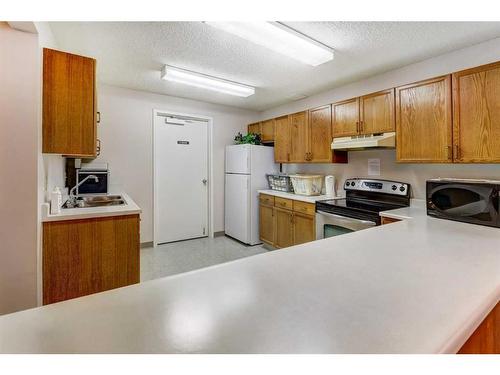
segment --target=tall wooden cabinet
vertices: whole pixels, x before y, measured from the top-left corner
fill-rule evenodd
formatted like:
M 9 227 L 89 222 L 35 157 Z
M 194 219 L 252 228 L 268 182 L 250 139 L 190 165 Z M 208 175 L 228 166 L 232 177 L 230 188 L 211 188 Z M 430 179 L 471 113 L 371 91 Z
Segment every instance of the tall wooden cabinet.
M 97 145 L 96 126 L 97 117 L 96 104 L 96 89 L 95 78 L 96 60 L 90 58 L 50 49 L 44 49 L 43 54 L 42 136 L 42 153 L 52 153 L 78 157 L 95 157 Z
M 483 163 L 500 162 L 500 62 L 482 66 L 458 72 L 453 74 L 453 127 L 454 161 L 464 163 Z
M 347 152 L 343 151 L 336 151 L 332 152 L 331 148 L 332 134 L 332 106 L 329 105 L 309 110 L 309 123 L 308 125 L 309 135 L 308 161 L 318 163 L 347 163 Z
M 309 131 L 308 127 L 309 123 L 308 118 L 308 111 L 304 111 L 289 115 L 290 127 L 290 163 L 302 163 L 308 161 L 309 143 Z
M 396 125 L 397 147 L 396 153 L 398 162 L 406 162 L 446 163 L 453 161 L 452 138 L 451 75 L 447 75 L 396 88 Z
M 275 140 L 274 146 L 275 160 L 276 163 L 286 163 L 290 161 L 290 149 L 291 145 L 290 138 L 290 128 L 289 117 L 287 115 L 276 118 L 274 122 L 275 132 L 274 136 Z

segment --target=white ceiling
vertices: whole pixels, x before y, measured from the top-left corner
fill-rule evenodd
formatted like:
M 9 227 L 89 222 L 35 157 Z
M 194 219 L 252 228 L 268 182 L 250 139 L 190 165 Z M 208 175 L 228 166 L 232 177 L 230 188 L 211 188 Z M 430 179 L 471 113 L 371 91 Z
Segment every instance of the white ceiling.
M 60 49 L 93 57 L 98 60 L 97 70 L 98 81 L 107 84 L 261 111 L 296 99 L 303 94 L 309 96 L 335 87 L 441 54 L 500 36 L 500 22 L 285 22 L 290 26 L 335 49 L 335 60 L 316 67 L 308 66 L 200 22 L 52 22 L 51 26 Z M 257 87 L 256 94 L 248 98 L 239 98 L 161 80 L 160 71 L 164 63 Z

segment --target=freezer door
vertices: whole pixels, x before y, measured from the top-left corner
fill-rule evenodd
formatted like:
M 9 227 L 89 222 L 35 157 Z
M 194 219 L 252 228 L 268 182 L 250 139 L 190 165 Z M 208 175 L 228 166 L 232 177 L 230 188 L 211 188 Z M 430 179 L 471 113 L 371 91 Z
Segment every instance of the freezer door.
M 226 146 L 226 161 L 225 163 L 226 173 L 241 174 L 250 174 L 251 171 L 250 166 L 250 162 L 251 150 L 250 145 L 233 145 L 229 146 Z
M 240 241 L 249 244 L 251 239 L 250 214 L 250 184 L 251 180 L 249 175 L 235 174 L 225 174 L 225 233 L 230 236 Z

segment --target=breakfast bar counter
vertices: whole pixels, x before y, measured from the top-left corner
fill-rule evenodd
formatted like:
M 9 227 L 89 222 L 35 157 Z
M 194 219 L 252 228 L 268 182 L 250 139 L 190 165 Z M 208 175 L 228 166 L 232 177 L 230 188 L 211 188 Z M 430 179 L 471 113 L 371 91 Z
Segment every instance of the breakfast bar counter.
M 500 300 L 500 229 L 429 218 L 420 209 L 408 210 L 411 219 L 308 243 L 194 271 L 16 313 L 0 317 L 0 352 L 6 353 L 456 353 Z

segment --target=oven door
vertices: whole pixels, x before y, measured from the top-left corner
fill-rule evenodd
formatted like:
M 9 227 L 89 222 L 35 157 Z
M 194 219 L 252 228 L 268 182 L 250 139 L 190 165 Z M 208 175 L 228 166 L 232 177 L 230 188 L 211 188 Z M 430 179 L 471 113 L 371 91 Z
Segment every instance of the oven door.
M 377 225 L 375 221 L 357 219 L 330 213 L 319 210 L 316 213 L 316 238 L 321 239 L 331 237 L 356 231 L 373 227 Z

